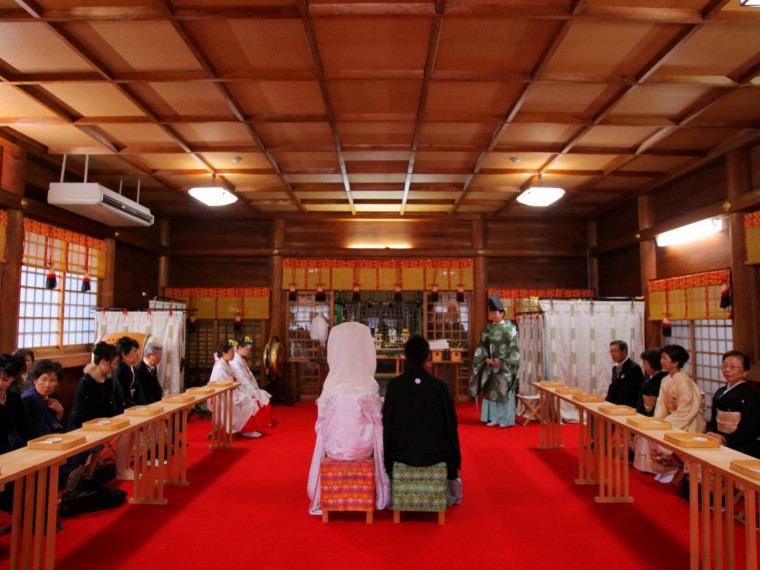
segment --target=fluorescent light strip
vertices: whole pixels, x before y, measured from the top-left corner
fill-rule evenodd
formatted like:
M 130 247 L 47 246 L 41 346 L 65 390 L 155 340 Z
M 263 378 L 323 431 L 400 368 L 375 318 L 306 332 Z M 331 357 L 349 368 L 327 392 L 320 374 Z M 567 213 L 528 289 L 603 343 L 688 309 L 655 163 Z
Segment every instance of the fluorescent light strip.
M 662 247 L 683 244 L 699 240 L 710 235 L 720 232 L 722 229 L 722 220 L 717 218 L 703 220 L 668 231 L 656 236 L 656 240 L 657 246 Z

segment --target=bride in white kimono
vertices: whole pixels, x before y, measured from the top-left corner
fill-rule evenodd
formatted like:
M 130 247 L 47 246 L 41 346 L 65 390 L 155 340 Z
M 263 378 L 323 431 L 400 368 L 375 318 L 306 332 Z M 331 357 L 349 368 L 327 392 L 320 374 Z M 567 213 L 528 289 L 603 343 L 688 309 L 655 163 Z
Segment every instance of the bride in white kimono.
M 267 392 L 259 387 L 257 382 L 245 359 L 251 354 L 253 341 L 247 336 L 239 340 L 234 358 L 230 363 L 230 367 L 237 381 L 241 383 L 241 389 L 248 393 L 252 394 L 256 401 L 259 409 L 254 413 L 254 422 L 253 430 L 244 430 L 247 432 L 253 431 L 252 437 L 257 437 L 262 434 L 258 430 L 271 426 L 271 395 Z
M 374 457 L 376 507 L 383 510 L 390 502 L 390 484 L 383 462 L 382 411 L 378 385 L 374 377 L 376 366 L 376 352 L 370 329 L 361 323 L 349 322 L 334 327 L 330 333 L 327 346 L 329 371 L 318 401 L 318 418 L 315 426 L 316 442 L 311 465 L 307 489 L 310 500 L 310 514 L 321 514 L 320 503 L 320 463 L 325 456 L 340 460 L 352 460 Z
M 239 433 L 246 437 L 257 437 L 261 435 L 256 429 L 256 422 L 254 418 L 259 409 L 259 405 L 252 390 L 245 382 L 241 382 L 239 386 L 232 392 L 233 403 L 232 412 L 232 424 L 229 429 L 232 434 Z M 229 381 L 240 382 L 229 365 L 235 356 L 234 341 L 228 341 L 218 344 L 217 359 L 214 365 L 209 382 L 220 381 Z

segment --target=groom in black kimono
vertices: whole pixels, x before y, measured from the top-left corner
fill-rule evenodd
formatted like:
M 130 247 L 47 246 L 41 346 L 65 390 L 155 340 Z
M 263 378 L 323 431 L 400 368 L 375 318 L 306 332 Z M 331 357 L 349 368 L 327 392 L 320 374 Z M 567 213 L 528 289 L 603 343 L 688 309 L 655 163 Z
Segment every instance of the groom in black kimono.
M 387 387 L 383 409 L 384 462 L 387 473 L 391 479 L 394 460 L 418 468 L 445 462 L 447 466 L 447 476 L 449 480 L 457 480 L 461 464 L 461 459 L 455 406 L 449 389 L 445 382 L 433 376 L 424 369 L 430 350 L 428 341 L 420 335 L 414 335 L 407 342 L 404 348 L 406 360 L 405 372 L 391 380 Z

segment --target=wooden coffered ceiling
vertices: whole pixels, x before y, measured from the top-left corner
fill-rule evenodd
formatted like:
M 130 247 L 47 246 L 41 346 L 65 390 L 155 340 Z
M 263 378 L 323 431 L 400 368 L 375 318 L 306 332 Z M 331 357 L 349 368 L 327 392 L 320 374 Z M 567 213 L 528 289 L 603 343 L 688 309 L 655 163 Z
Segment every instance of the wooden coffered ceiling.
M 739 0 L 489 0 L 381 1 L 305 0 L 0 0 L 0 136 L 30 144 L 48 155 L 67 155 L 80 172 L 89 153 L 90 177 L 111 188 L 141 186 L 141 202 L 167 218 L 208 215 L 284 217 L 297 215 L 396 218 L 403 216 L 485 215 L 512 218 L 592 219 L 636 195 L 647 193 L 733 149 L 760 141 L 760 9 L 739 7 Z M 239 204 L 213 212 L 185 194 L 191 186 L 211 184 L 211 175 L 240 198 Z M 567 188 L 567 196 L 550 209 L 538 210 L 518 204 L 514 197 L 540 177 L 543 184 Z

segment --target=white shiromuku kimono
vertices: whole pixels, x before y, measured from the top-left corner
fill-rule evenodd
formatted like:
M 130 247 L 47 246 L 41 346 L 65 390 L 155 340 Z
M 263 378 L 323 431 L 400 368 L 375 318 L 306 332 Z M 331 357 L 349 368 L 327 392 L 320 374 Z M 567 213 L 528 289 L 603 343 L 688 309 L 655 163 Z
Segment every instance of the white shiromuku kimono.
M 264 390 L 259 388 L 258 384 L 252 372 L 243 357 L 236 353 L 233 360 L 229 363 L 235 378 L 242 384 L 239 389 L 244 387 L 249 393 L 253 394 L 260 407 L 265 406 L 270 403 L 271 395 Z
M 240 432 L 250 418 L 259 410 L 259 406 L 252 390 L 245 382 L 241 382 L 237 378 L 228 362 L 222 358 L 215 362 L 209 381 L 231 381 L 240 382 L 240 385 L 232 393 L 233 404 L 232 415 L 232 426 L 227 426 L 231 434 Z M 226 413 L 223 409 L 221 413 Z
M 374 342 L 368 327 L 360 323 L 348 322 L 334 327 L 330 333 L 327 346 L 329 371 L 318 401 L 318 418 L 315 426 L 316 440 L 307 487 L 308 495 L 311 501 L 309 513 L 320 514 L 320 464 L 325 456 L 341 460 L 352 460 L 374 457 L 376 507 L 383 510 L 390 502 L 390 484 L 383 462 L 382 410 L 378 385 L 374 378 L 376 367 L 376 355 Z

